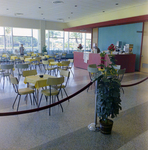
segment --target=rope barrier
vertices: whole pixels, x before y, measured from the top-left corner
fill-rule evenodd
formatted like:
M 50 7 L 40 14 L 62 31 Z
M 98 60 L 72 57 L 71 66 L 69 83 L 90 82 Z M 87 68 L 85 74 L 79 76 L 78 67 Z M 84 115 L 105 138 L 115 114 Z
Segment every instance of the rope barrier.
M 136 83 L 131 84 L 127 85 L 121 85 L 121 87 L 125 87 L 134 86 L 143 82 L 147 80 L 148 78 L 147 76 L 146 78 Z
M 77 95 L 86 89 L 94 83 L 92 82 L 89 83 L 84 87 L 78 91 L 71 95 L 59 101 L 52 104 L 37 108 L 33 109 L 26 110 L 14 112 L 6 112 L 0 113 L 0 116 L 8 116 L 17 115 L 31 113 L 38 111 L 39 111 L 50 108 L 66 101 L 69 99 L 70 99 Z M 125 87 L 134 86 L 143 82 L 147 80 L 148 78 L 147 76 L 146 78 L 136 83 L 131 84 L 127 85 L 121 85 L 121 87 Z
M 0 116 L 8 116 L 17 115 L 31 113 L 38 111 L 39 111 L 50 108 L 64 102 L 73 97 L 77 95 L 86 89 L 91 85 L 94 83 L 92 82 L 89 83 L 84 87 L 78 91 L 71 95 L 59 101 L 52 104 L 37 108 L 33 109 L 26 110 L 14 112 L 6 112 L 0 113 Z

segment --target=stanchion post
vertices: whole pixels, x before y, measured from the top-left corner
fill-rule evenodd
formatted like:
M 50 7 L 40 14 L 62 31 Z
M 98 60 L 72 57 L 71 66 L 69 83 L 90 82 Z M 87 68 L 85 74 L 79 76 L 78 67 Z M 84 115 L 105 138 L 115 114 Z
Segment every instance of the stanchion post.
M 96 105 L 97 107 L 96 103 L 97 99 L 97 79 L 95 82 L 95 106 L 94 119 L 94 123 L 89 124 L 88 127 L 90 131 L 96 131 L 97 129 L 97 112 L 96 107 L 97 109 Z

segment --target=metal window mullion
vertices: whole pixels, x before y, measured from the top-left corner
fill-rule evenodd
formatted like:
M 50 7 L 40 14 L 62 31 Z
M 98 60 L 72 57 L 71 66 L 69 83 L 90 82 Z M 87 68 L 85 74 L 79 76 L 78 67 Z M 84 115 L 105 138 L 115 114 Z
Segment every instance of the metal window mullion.
M 68 33 L 68 53 L 69 51 L 69 31 Z
M 14 50 L 13 37 L 13 28 L 11 26 L 11 38 L 12 48 L 12 52 Z
M 4 51 L 6 51 L 6 42 L 5 31 L 5 27 L 3 27 L 4 31 Z
M 63 53 L 65 50 L 64 48 L 65 44 L 65 32 L 63 30 Z
M 33 29 L 31 29 L 31 43 L 32 53 L 33 51 Z

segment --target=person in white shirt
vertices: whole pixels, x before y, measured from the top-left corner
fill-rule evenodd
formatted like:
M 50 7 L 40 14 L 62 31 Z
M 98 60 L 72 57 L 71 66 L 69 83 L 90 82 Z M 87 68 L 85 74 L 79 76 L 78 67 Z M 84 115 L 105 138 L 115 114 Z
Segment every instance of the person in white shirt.
M 19 47 L 20 55 L 24 55 L 24 48 L 22 43 L 20 49 Z

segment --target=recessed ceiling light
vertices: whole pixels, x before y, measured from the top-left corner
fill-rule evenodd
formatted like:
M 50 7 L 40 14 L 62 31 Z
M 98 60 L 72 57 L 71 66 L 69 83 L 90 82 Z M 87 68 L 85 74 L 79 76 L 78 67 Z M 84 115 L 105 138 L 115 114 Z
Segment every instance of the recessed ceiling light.
M 74 6 L 77 7 L 77 5 Z
M 63 18 L 59 18 L 56 20 L 63 20 Z
M 15 13 L 16 17 L 17 16 L 23 15 L 23 13 Z
M 119 5 L 117 2 L 116 5 Z
M 53 1 L 54 4 L 58 4 L 63 3 L 65 2 L 61 1 L 56 0 L 58 1 Z

